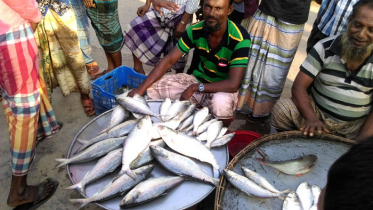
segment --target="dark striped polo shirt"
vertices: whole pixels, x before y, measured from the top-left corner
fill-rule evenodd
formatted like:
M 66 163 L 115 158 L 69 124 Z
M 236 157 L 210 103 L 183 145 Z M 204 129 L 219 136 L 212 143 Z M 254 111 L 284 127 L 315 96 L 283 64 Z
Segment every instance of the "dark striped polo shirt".
M 351 72 L 346 68 L 346 63 L 341 56 L 342 49 L 340 44 L 342 35 L 335 36 L 324 39 L 317 43 L 308 55 L 306 59 L 301 65 L 300 70 L 314 79 L 313 85 L 311 87 L 311 94 L 315 102 L 319 108 L 333 118 L 342 121 L 349 121 L 356 120 L 369 114 L 371 110 L 372 102 L 373 76 L 373 54 L 356 70 Z
M 215 82 L 228 79 L 229 69 L 235 67 L 244 67 L 246 68 L 248 60 L 248 53 L 250 45 L 250 37 L 247 31 L 242 26 L 234 24 L 233 22 L 228 19 L 227 29 L 218 48 L 212 50 L 209 48 L 208 35 L 203 29 L 203 21 L 190 26 L 182 36 L 177 44 L 178 49 L 184 54 L 190 51 L 190 49 L 195 48 L 197 54 L 200 58 L 200 63 L 198 64 L 198 68 L 193 71 L 193 74 L 199 82 L 206 83 Z

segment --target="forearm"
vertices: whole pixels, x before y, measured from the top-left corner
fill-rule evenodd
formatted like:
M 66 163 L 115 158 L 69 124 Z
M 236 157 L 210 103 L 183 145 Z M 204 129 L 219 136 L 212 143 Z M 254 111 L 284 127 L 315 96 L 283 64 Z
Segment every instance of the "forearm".
M 146 1 L 145 5 L 150 7 L 150 6 L 152 2 L 151 0 L 146 0 Z
M 358 135 L 355 139 L 357 141 L 361 141 L 367 139 L 369 137 L 373 137 L 373 113 L 372 111 L 366 119 Z
M 186 12 L 185 11 L 180 22 L 183 21 L 181 22 L 186 23 L 183 25 L 186 25 L 189 21 L 191 18 L 193 14 L 190 14 Z
M 228 79 L 227 80 L 223 80 L 218 82 L 209 83 L 205 83 L 204 86 L 204 92 L 209 93 L 223 92 L 230 93 L 234 93 L 238 91 L 239 85 L 240 84 L 236 84 Z
M 301 87 L 294 87 L 293 85 L 292 92 L 292 99 L 294 103 L 305 120 L 312 120 L 317 119 L 317 117 L 315 113 L 311 104 L 311 100 L 306 90 L 307 89 L 305 89 Z

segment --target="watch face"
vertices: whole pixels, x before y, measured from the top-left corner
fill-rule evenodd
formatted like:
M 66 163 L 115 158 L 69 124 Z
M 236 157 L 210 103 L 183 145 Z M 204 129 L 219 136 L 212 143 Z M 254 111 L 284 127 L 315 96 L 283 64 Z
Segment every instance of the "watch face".
M 204 85 L 201 83 L 199 86 L 199 90 L 201 93 L 204 89 Z

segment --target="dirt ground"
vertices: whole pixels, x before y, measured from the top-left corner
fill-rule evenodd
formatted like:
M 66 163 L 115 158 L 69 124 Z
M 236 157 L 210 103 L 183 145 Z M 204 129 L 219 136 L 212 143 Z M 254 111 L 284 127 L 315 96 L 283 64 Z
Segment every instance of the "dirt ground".
M 57 165 L 54 159 L 65 157 L 71 142 L 76 134 L 90 121 L 96 116 L 87 117 L 83 112 L 80 102 L 80 97 L 78 93 L 74 93 L 67 97 L 63 97 L 59 88 L 56 88 L 52 95 L 52 103 L 57 119 L 65 124 L 62 130 L 51 138 L 46 140 L 39 145 L 36 150 L 36 158 L 29 173 L 28 178 L 30 184 L 36 184 L 48 177 L 52 177 L 60 182 L 60 186 L 54 196 L 39 208 L 41 210 L 45 209 L 66 210 L 74 209 L 78 207 L 67 200 L 69 199 L 82 197 L 76 190 L 65 190 L 64 188 L 70 186 L 71 183 L 64 167 L 57 169 L 53 169 Z M 10 155 L 9 150 L 9 138 L 3 110 L 0 107 L 0 185 L 2 189 L 0 195 L 0 210 L 7 210 L 12 209 L 7 206 L 6 201 L 11 179 Z M 288 76 L 282 97 L 291 97 L 290 89 L 295 77 L 299 70 L 299 66 L 303 61 L 306 55 L 305 51 L 306 43 L 319 7 L 313 1 L 308 21 L 305 25 L 305 28 L 301 42 Z M 129 3 L 126 1 L 119 1 L 119 12 L 122 29 L 134 18 L 138 7 L 144 4 L 145 0 L 136 0 Z M 244 116 L 240 115 L 236 115 L 235 120 L 229 128 L 231 130 L 252 130 L 264 134 L 274 132 L 268 124 L 251 124 L 247 123 Z M 92 27 L 90 37 L 91 37 L 93 52 L 93 56 L 100 65 L 101 70 L 106 69 L 107 65 L 103 50 L 99 44 Z M 123 46 L 122 53 L 123 65 L 133 66 L 131 51 L 127 48 Z M 214 195 L 213 193 L 203 202 L 203 209 L 213 209 Z M 98 210 L 102 209 L 94 204 L 90 204 L 83 209 L 90 210 Z M 148 73 L 152 68 L 145 65 L 145 69 Z

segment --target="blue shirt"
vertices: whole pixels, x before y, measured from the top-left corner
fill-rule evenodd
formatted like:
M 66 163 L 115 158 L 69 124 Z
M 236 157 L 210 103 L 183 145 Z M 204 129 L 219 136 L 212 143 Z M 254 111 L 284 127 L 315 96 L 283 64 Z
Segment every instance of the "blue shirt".
M 343 33 L 347 29 L 348 17 L 352 14 L 353 5 L 360 0 L 323 0 L 317 16 L 317 20 L 319 30 L 324 34 L 328 36 L 332 36 Z

